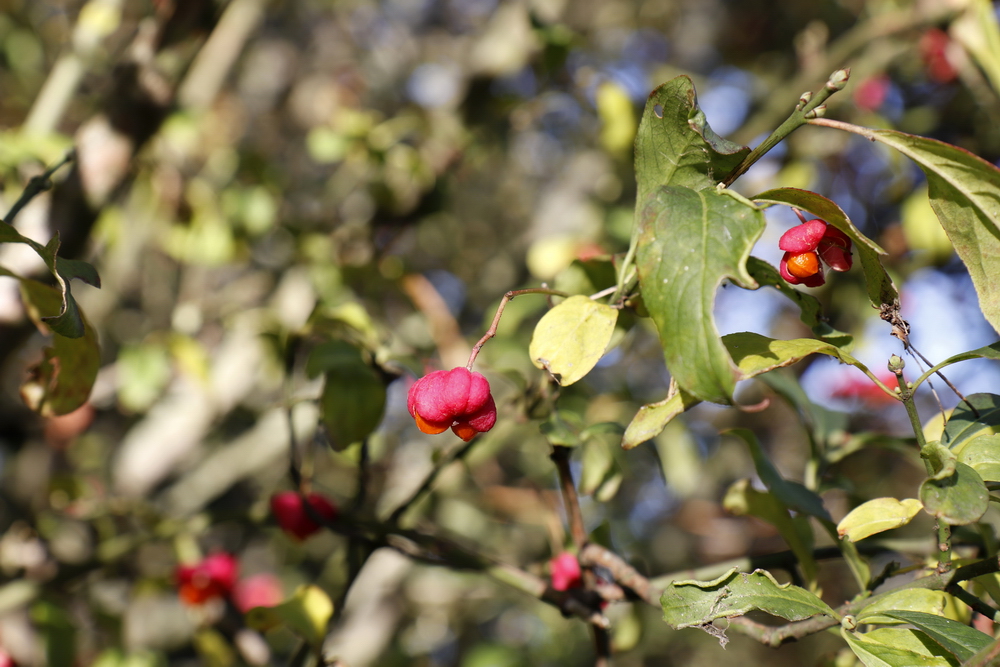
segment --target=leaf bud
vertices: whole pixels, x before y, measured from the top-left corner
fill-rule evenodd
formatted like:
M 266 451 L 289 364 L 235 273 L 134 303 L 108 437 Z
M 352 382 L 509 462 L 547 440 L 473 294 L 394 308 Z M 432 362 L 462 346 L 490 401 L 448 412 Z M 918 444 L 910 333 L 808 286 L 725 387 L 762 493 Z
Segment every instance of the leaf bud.
M 832 74 L 826 84 L 827 89 L 834 92 L 842 90 L 846 85 L 850 77 L 850 68 L 844 68 L 836 71 Z
M 856 629 L 857 625 L 857 620 L 855 616 L 848 614 L 843 617 L 841 623 L 842 628 L 848 631 L 852 631 Z
M 893 354 L 890 358 L 887 365 L 889 371 L 893 372 L 894 374 L 902 371 L 905 367 L 905 363 L 903 359 L 897 355 Z
M 827 107 L 825 104 L 821 104 L 805 113 L 805 119 L 813 119 L 820 118 L 824 117 L 827 109 Z
M 796 110 L 802 110 L 811 99 L 813 95 L 813 93 L 809 91 L 805 91 L 800 97 L 796 106 Z

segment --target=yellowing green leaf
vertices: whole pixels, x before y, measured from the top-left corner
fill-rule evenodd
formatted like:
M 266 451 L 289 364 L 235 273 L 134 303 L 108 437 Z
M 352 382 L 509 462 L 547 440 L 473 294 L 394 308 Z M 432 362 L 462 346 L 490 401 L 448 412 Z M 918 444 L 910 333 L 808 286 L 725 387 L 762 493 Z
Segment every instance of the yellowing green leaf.
M 326 634 L 327 624 L 333 612 L 333 604 L 327 594 L 317 586 L 311 585 L 298 588 L 291 598 L 274 607 L 256 607 L 246 612 L 246 622 L 249 627 L 262 631 L 283 624 L 315 647 L 321 646 Z
M 855 508 L 844 517 L 837 526 L 838 534 L 843 537 L 855 542 L 878 533 L 900 527 L 909 523 L 912 519 L 923 507 L 921 502 L 916 499 L 877 498 L 866 502 Z
M 581 295 L 570 297 L 550 310 L 539 322 L 535 329 L 529 348 L 529 354 L 532 362 L 535 366 L 549 371 L 561 385 L 566 386 L 575 383 L 592 370 L 605 352 L 613 334 L 619 311 Z
M 868 633 L 855 633 L 842 630 L 841 634 L 854 652 L 866 667 L 956 667 L 960 664 L 928 638 L 922 641 L 927 636 L 918 631 L 899 628 L 881 628 Z M 927 645 L 938 648 L 936 656 Z
M 949 606 L 951 596 L 945 592 L 921 588 L 913 588 L 891 591 L 871 598 L 871 602 L 855 615 L 859 624 L 898 624 L 898 620 L 884 616 L 883 612 L 894 610 L 913 611 L 944 616 Z

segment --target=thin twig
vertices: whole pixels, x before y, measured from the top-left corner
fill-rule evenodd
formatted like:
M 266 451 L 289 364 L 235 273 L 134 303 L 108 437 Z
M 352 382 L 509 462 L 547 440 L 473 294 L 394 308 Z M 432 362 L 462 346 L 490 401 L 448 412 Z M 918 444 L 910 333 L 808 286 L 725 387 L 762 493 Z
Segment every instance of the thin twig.
M 550 457 L 555 465 L 558 473 L 562 495 L 571 537 L 578 552 L 582 551 L 587 541 L 587 535 L 580 508 L 578 496 L 572 476 L 569 463 L 571 452 L 571 448 L 559 446 L 553 446 Z
M 36 196 L 52 188 L 51 176 L 59 169 L 75 160 L 76 154 L 75 149 L 67 152 L 63 159 L 48 169 L 42 174 L 31 178 L 21 195 L 11 208 L 7 215 L 2 221 L 8 224 L 13 224 L 14 219 L 21 210 Z
M 553 296 L 568 297 L 569 295 L 563 292 L 542 287 L 543 288 L 530 288 L 508 291 L 502 298 L 490 327 L 472 349 L 467 365 L 467 369 L 471 371 L 478 355 L 484 344 L 496 335 L 497 329 L 504 310 L 508 302 L 515 297 L 526 294 L 543 294 Z

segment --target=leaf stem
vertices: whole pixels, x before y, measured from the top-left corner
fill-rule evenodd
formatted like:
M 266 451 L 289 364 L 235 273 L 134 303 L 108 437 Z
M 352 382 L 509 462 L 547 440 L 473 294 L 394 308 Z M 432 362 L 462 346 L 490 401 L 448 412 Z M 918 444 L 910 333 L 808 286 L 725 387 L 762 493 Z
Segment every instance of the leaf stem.
M 497 329 L 504 310 L 508 302 L 515 297 L 526 294 L 542 294 L 554 296 L 559 296 L 565 298 L 569 295 L 561 291 L 550 289 L 546 287 L 530 288 L 508 291 L 502 298 L 490 327 L 472 349 L 466 368 L 471 371 L 478 355 L 484 344 L 496 335 Z
M 75 149 L 67 152 L 63 159 L 48 169 L 42 175 L 37 175 L 31 178 L 21 195 L 12 207 L 3 221 L 9 224 L 13 224 L 14 218 L 35 196 L 52 188 L 51 178 L 57 170 L 75 160 L 76 154 Z
M 729 186 L 774 147 L 794 131 L 812 120 L 820 118 L 825 111 L 826 107 L 823 103 L 834 93 L 844 88 L 850 76 L 850 68 L 845 68 L 836 71 L 832 74 L 823 88 L 814 94 L 807 92 L 802 95 L 794 110 L 784 122 L 776 129 L 743 160 L 721 183 L 725 187 Z
M 937 572 L 942 573 L 948 572 L 951 568 L 952 564 L 952 554 L 951 531 L 950 526 L 939 518 L 936 522 L 937 538 L 938 563 Z

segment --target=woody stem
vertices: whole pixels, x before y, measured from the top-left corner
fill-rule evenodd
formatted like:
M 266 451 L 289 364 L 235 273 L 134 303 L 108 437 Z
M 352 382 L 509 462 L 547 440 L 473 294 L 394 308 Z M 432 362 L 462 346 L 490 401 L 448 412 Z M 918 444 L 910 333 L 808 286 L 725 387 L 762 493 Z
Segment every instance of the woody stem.
M 507 303 L 516 296 L 527 294 L 542 294 L 555 296 L 559 296 L 565 298 L 570 295 L 560 291 L 542 287 L 540 288 L 530 288 L 508 291 L 501 300 L 494 318 L 490 327 L 472 349 L 466 368 L 471 371 L 478 355 L 481 349 L 486 342 L 496 335 L 499 322 Z

